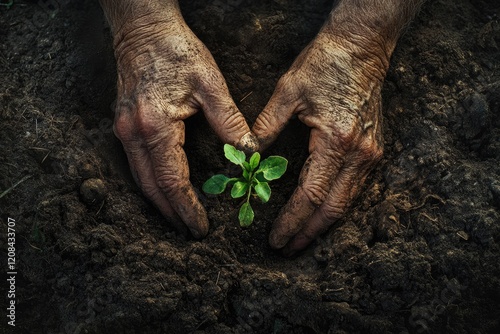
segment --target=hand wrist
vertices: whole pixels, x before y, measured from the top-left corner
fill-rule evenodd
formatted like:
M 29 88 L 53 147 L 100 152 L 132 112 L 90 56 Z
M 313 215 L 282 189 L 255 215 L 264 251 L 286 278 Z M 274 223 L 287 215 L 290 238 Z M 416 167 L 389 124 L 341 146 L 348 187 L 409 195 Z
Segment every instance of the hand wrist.
M 175 26 L 183 22 L 183 20 L 177 0 L 155 0 L 149 1 L 123 0 L 99 0 L 111 28 L 115 48 L 124 39 L 129 35 L 134 35 L 137 30 L 139 34 L 143 31 L 149 31 L 154 32 L 160 24 L 163 27 Z
M 385 76 L 393 50 L 404 28 L 413 18 L 418 11 L 420 6 L 425 0 L 340 0 L 331 12 L 327 21 L 318 35 L 322 35 L 335 45 L 347 51 L 360 61 L 364 60 L 369 64 L 381 70 Z

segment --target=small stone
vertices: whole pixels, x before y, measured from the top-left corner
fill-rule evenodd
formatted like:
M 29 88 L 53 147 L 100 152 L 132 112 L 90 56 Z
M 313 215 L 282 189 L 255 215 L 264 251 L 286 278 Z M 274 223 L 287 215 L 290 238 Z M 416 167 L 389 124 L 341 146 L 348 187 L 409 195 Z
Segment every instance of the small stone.
M 101 179 L 93 178 L 84 181 L 80 188 L 80 193 L 84 202 L 88 204 L 93 204 L 102 202 L 106 196 L 107 192 L 107 189 L 104 183 Z

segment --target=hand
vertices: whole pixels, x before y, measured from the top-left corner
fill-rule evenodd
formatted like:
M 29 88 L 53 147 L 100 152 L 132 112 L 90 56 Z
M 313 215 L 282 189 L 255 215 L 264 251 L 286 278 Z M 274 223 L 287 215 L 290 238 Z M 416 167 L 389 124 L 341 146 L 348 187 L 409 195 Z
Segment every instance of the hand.
M 358 193 L 369 172 L 382 155 L 381 118 L 381 87 L 389 61 L 387 53 L 366 41 L 364 45 L 356 45 L 323 30 L 316 38 L 299 56 L 289 70 L 279 81 L 271 99 L 256 121 L 253 130 L 261 144 L 261 150 L 273 142 L 279 133 L 294 114 L 311 129 L 309 143 L 309 155 L 301 172 L 297 188 L 289 201 L 282 209 L 273 226 L 269 239 L 270 245 L 274 248 L 284 248 L 285 253 L 290 254 L 305 247 L 320 234 L 326 230 L 345 213 L 353 199 Z
M 222 140 L 249 151 L 257 150 L 257 141 L 231 98 L 225 81 L 209 51 L 187 26 L 178 12 L 173 13 L 169 8 L 168 12 L 152 15 L 140 15 L 137 20 L 126 21 L 115 33 L 115 52 L 118 76 L 116 113 L 114 127 L 115 133 L 124 146 L 134 178 L 145 194 L 176 227 L 182 230 L 187 226 L 196 239 L 205 236 L 208 231 L 208 221 L 205 209 L 201 205 L 189 180 L 188 162 L 183 148 L 185 132 L 183 120 L 202 109 L 208 121 Z

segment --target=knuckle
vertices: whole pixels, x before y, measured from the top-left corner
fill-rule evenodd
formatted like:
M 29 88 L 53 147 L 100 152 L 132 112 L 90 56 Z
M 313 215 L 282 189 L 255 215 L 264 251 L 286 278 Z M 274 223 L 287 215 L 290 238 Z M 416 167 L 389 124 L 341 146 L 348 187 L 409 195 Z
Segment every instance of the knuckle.
M 335 123 L 334 128 L 336 128 L 336 138 L 341 147 L 342 147 L 346 150 L 350 150 L 355 143 L 357 138 L 359 138 L 360 132 L 356 126 L 356 120 L 348 115 L 344 115 L 338 120 L 336 120 L 336 125 Z
M 265 130 L 271 128 L 273 123 L 271 117 L 272 117 L 269 112 L 262 112 L 258 117 L 255 123 L 253 130 L 259 135 L 262 133 L 265 133 Z
M 164 191 L 167 192 L 171 192 L 175 190 L 178 186 L 178 185 L 182 183 L 180 176 L 174 173 L 164 171 L 164 172 L 158 174 L 157 177 L 157 183 L 160 188 Z
M 175 195 L 180 191 L 187 192 L 189 187 L 189 183 L 188 178 L 180 173 L 176 173 L 172 171 L 163 168 L 156 171 L 156 182 L 159 188 L 168 195 Z
M 139 136 L 140 136 L 146 139 L 154 137 L 158 134 L 158 121 L 153 117 L 147 113 L 143 112 L 138 112 L 134 119 L 134 125 Z
M 227 113 L 223 116 L 223 120 L 222 125 L 226 131 L 233 133 L 234 132 L 240 131 L 240 130 L 245 124 L 241 117 L 241 115 L 237 109 L 236 108 L 232 108 L 227 111 Z
M 346 204 L 340 202 L 334 203 L 324 202 L 320 209 L 321 213 L 326 221 L 331 222 L 342 217 L 345 210 Z
M 125 117 L 121 116 L 117 116 L 114 121 L 113 128 L 114 134 L 115 132 L 116 137 L 123 141 L 126 141 L 131 138 L 131 137 L 133 133 L 134 127 L 130 120 Z
M 315 206 L 317 207 L 321 205 L 325 200 L 328 194 L 328 189 L 327 189 L 322 185 L 316 182 L 314 182 L 302 187 L 303 191 L 308 200 Z
M 362 160 L 368 162 L 376 163 L 377 162 L 382 158 L 383 154 L 383 145 L 377 141 L 375 140 L 369 140 L 362 143 L 359 148 L 360 155 Z
M 155 138 L 159 131 L 161 122 L 159 122 L 158 117 L 155 117 L 155 113 L 150 112 L 146 107 L 137 107 L 132 110 L 127 110 L 123 111 L 117 109 L 116 115 L 113 126 L 113 130 L 116 136 L 122 141 L 128 141 L 137 137 L 138 136 L 146 139 L 151 138 Z
M 143 181 L 141 185 L 140 183 L 140 186 L 145 196 L 154 201 L 158 196 L 159 194 L 159 188 L 153 183 L 147 181 Z

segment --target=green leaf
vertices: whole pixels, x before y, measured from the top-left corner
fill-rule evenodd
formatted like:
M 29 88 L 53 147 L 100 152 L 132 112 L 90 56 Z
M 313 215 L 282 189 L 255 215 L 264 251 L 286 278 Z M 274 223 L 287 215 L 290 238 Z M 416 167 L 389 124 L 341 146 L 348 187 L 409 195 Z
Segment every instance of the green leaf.
M 245 227 L 247 227 L 251 225 L 253 221 L 254 217 L 254 212 L 249 202 L 245 202 L 241 207 L 240 209 L 238 219 L 239 217 L 240 226 Z
M 242 165 L 242 174 L 244 179 L 248 181 L 250 181 L 250 177 L 252 170 L 248 162 L 244 161 Z
M 202 187 L 203 191 L 210 194 L 221 194 L 225 189 L 228 183 L 232 181 L 234 179 L 229 178 L 224 175 L 220 174 L 218 174 L 213 176 L 204 183 Z
M 251 157 L 249 163 L 250 167 L 252 171 L 256 169 L 258 167 L 260 160 L 260 156 L 259 152 L 255 152 Z
M 243 178 L 247 181 L 251 181 L 249 180 L 250 178 L 250 173 L 245 169 L 243 169 L 242 176 L 243 174 Z
M 237 181 L 233 186 L 231 191 L 231 195 L 233 198 L 237 198 L 241 197 L 245 195 L 249 188 L 249 184 L 247 182 L 241 181 Z
M 246 158 L 245 153 L 236 149 L 234 146 L 227 144 L 224 145 L 224 150 L 225 156 L 228 160 L 237 165 L 240 165 L 244 163 Z
M 277 179 L 281 177 L 285 173 L 287 166 L 288 162 L 285 158 L 278 156 L 270 156 L 261 162 L 259 170 L 256 172 L 262 172 L 265 179 L 269 181 Z
M 267 182 L 259 182 L 254 188 L 256 193 L 263 203 L 269 202 L 268 201 L 271 195 L 271 191 L 270 187 Z
M 259 170 L 255 173 L 253 178 L 259 182 L 267 182 L 271 180 L 266 179 L 263 174 L 263 172 Z

